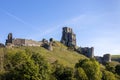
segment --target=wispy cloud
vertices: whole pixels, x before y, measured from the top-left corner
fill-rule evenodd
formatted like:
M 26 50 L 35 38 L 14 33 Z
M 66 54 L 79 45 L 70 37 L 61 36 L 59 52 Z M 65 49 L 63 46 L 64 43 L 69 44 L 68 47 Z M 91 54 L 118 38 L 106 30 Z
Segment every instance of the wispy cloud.
M 34 26 L 30 24 L 25 21 L 19 17 L 15 15 L 12 13 L 11 13 L 8 11 L 0 8 L 1 11 L 5 14 L 9 16 L 19 22 L 26 25 L 32 26 Z
M 77 24 L 79 20 L 79 21 L 83 19 L 85 15 L 81 15 L 77 17 L 75 17 L 69 20 L 66 20 L 67 21 L 61 22 L 61 24 L 55 26 L 52 26 L 50 28 L 48 28 L 43 31 L 43 30 L 41 34 L 38 34 L 38 32 L 40 32 L 41 31 L 40 26 L 39 29 L 38 28 L 36 29 L 37 32 L 36 32 L 34 37 L 36 36 L 37 37 L 39 36 L 39 37 L 43 37 L 43 36 L 49 35 L 49 34 L 53 33 L 54 34 L 54 32 L 56 32 L 56 30 L 60 30 L 60 32 L 62 27 L 68 26 L 72 24 Z M 71 28 L 72 26 L 70 26 Z M 40 31 L 39 31 L 40 30 Z

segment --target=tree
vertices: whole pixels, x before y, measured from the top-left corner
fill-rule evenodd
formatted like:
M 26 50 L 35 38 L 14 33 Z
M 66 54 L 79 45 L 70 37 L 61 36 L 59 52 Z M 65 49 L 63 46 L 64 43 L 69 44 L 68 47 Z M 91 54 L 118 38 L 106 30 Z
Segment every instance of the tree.
M 26 51 L 16 51 L 16 53 L 12 54 L 6 54 L 5 59 L 6 57 L 5 62 L 5 68 L 6 72 L 4 78 L 7 80 L 48 80 L 50 79 L 51 71 L 49 63 L 48 63 L 44 60 L 44 56 L 43 58 L 39 53 L 30 52 L 32 51 L 28 50 Z
M 115 75 L 111 72 L 107 71 L 103 71 L 103 73 L 102 80 L 116 80 Z
M 74 73 L 73 69 L 68 67 L 64 67 L 64 66 L 57 63 L 55 64 L 54 65 L 55 71 L 54 69 L 53 75 L 55 76 L 57 80 L 73 80 L 73 77 Z
M 119 76 L 120 74 L 120 64 L 118 65 L 116 65 L 115 70 L 115 71 Z
M 100 66 L 98 62 L 94 59 L 85 59 L 83 60 L 78 62 L 75 66 L 77 68 L 81 67 L 81 69 L 82 67 L 85 72 L 89 80 L 101 80 L 102 74 L 101 76 Z
M 109 62 L 108 61 L 105 65 L 106 69 L 107 70 L 113 73 L 115 73 L 115 67 Z
M 42 56 L 38 53 L 33 53 L 31 57 L 32 60 L 34 60 L 34 63 L 39 66 L 39 71 L 38 69 L 39 73 L 39 78 L 42 80 L 49 80 L 51 73 L 52 73 L 50 64 L 46 62 Z
M 78 68 L 77 69 L 75 75 L 75 76 L 77 79 L 78 80 L 88 80 L 88 78 L 84 70 L 80 67 Z
M 10 59 L 9 57 L 9 63 L 5 63 L 7 64 L 5 66 L 7 71 L 9 71 L 5 74 L 5 78 L 8 80 L 14 80 L 12 79 L 17 80 L 32 80 L 30 79 L 35 80 L 39 80 L 38 74 L 39 76 L 38 69 L 39 69 L 38 65 L 35 64 L 34 61 L 29 58 L 29 56 L 22 52 L 18 52 L 12 56 L 11 57 Z

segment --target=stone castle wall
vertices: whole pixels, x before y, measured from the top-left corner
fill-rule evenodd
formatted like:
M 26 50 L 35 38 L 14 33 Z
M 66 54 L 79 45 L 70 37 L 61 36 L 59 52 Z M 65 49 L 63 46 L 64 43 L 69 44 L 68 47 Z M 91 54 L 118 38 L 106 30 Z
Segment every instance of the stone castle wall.
M 104 54 L 103 57 L 97 56 L 95 56 L 95 58 L 99 63 L 103 63 L 103 64 L 107 62 L 111 62 L 111 55 L 109 54 Z
M 25 46 L 41 46 L 42 42 L 40 42 L 32 40 L 25 39 Z
M 23 39 L 19 38 L 13 39 L 12 34 L 13 33 L 9 33 L 8 35 L 8 39 L 6 41 L 6 45 L 9 46 L 41 46 L 42 42 L 35 41 L 30 39 L 31 40 L 27 39 Z
M 104 55 L 103 56 L 103 61 L 106 62 L 111 62 L 111 55 L 110 54 L 106 54 Z
M 91 48 L 87 47 L 79 47 L 77 50 L 78 52 L 90 58 L 93 58 L 94 56 L 94 48 L 92 46 Z
M 25 44 L 25 39 L 21 39 L 17 38 L 18 39 L 13 39 L 12 41 L 12 45 L 13 44 L 16 46 L 24 46 Z

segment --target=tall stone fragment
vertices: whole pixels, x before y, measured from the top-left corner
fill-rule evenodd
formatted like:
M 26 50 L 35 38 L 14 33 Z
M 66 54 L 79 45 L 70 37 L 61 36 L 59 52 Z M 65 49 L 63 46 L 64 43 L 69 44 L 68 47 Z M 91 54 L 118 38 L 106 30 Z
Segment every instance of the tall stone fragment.
M 8 37 L 5 44 L 7 45 L 8 44 L 12 44 L 13 36 L 12 38 L 12 33 L 10 33 L 9 32 Z
M 74 46 L 75 48 L 76 44 L 76 33 L 75 35 L 72 29 L 72 28 L 67 27 L 63 27 L 62 35 L 61 42 L 62 43 L 67 46 L 69 47 Z

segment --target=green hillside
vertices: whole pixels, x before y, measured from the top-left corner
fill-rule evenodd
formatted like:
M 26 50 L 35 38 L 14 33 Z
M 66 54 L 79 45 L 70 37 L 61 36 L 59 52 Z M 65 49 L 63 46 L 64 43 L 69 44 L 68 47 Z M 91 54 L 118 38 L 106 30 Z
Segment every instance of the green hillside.
M 21 47 L 7 48 L 5 51 L 5 53 L 9 54 L 13 53 L 13 54 L 18 52 L 19 51 L 25 52 L 27 50 L 31 52 L 33 52 L 41 54 L 45 59 L 51 63 L 55 62 L 56 61 L 60 62 L 58 63 L 65 65 L 63 66 L 74 67 L 75 63 L 79 62 L 78 61 L 78 60 L 88 58 L 83 55 L 77 53 L 77 52 L 70 50 L 68 50 L 68 48 L 59 42 L 56 41 L 53 46 L 53 51 L 50 51 L 42 47 Z
M 116 61 L 120 62 L 120 55 L 112 55 L 111 59 L 113 60 L 111 61 Z

